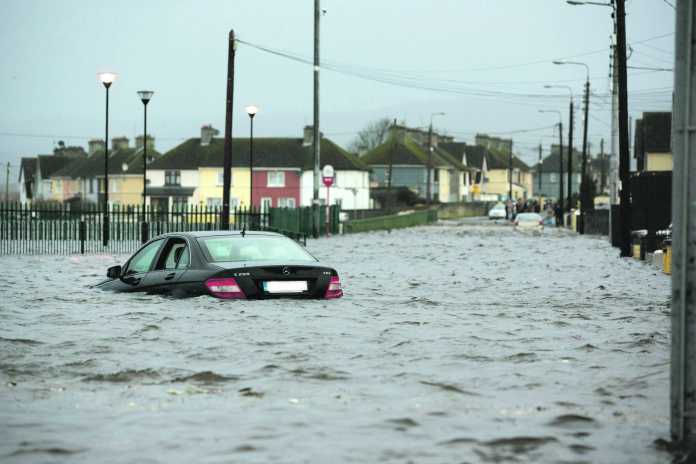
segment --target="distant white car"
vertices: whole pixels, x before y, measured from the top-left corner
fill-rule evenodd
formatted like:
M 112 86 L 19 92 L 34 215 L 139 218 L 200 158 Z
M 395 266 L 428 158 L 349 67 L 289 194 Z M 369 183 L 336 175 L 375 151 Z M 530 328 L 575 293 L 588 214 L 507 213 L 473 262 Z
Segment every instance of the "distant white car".
M 521 213 L 516 216 L 514 223 L 516 229 L 521 230 L 534 230 L 539 231 L 543 230 L 543 218 L 540 214 L 534 213 Z
M 489 210 L 488 215 L 489 219 L 493 220 L 494 219 L 505 219 L 507 216 L 506 209 L 504 204 L 496 204 L 494 207 Z

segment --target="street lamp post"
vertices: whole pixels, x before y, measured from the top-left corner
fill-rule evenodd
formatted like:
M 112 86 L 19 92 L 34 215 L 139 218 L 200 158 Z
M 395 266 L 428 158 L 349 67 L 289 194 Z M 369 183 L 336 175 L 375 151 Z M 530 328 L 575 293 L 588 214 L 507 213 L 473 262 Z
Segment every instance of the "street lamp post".
M 559 195 L 559 199 L 558 203 L 560 212 L 560 225 L 563 226 L 564 204 L 564 197 L 563 174 L 563 158 L 562 115 L 560 111 L 554 110 L 539 110 L 540 113 L 554 113 L 558 115 L 559 119 L 558 128 L 559 126 Z
M 137 92 L 144 106 L 144 113 L 143 156 L 143 187 L 142 210 L 141 235 L 141 242 L 144 243 L 148 241 L 149 235 L 148 225 L 146 215 L 147 176 L 147 148 L 148 144 L 147 131 L 147 106 L 155 91 L 142 90 Z
M 626 38 L 625 17 L 625 0 L 611 0 L 611 2 L 605 2 L 566 0 L 569 5 L 594 5 L 611 7 L 614 21 L 616 44 L 614 48 L 614 60 L 615 65 L 614 74 L 615 90 L 611 90 L 613 95 L 616 91 L 616 99 L 612 98 L 612 105 L 616 102 L 618 106 L 618 113 L 616 117 L 618 127 L 619 181 L 620 188 L 618 218 L 615 218 L 613 207 L 610 216 L 610 228 L 613 237 L 618 224 L 618 242 L 621 252 L 621 257 L 631 257 L 631 243 L 630 218 L 631 214 L 630 193 L 630 167 L 628 115 Z M 612 186 L 616 182 L 612 173 Z M 612 195 L 615 195 L 615 186 L 612 190 Z M 612 144 L 612 152 L 615 145 Z
M 109 159 L 108 155 L 109 131 L 109 91 L 110 87 L 115 80 L 117 76 L 115 73 L 109 72 L 103 72 L 98 74 L 99 81 L 104 85 L 106 92 L 106 102 L 105 106 L 106 110 L 105 119 L 105 151 L 104 156 L 105 160 L 104 167 L 104 182 L 103 217 L 103 228 L 102 233 L 103 245 L 104 247 L 108 246 L 109 236 L 109 223 L 108 200 L 108 177 Z
M 427 180 L 426 191 L 427 204 L 430 205 L 432 201 L 431 182 L 432 161 L 434 148 L 432 143 L 433 133 L 433 116 L 443 116 L 446 114 L 443 112 L 431 113 L 430 122 L 428 136 L 428 161 L 426 177 Z
M 573 161 L 573 140 L 574 118 L 574 104 L 572 88 L 570 86 L 560 85 L 545 85 L 544 88 L 564 88 L 568 90 L 570 94 L 569 115 L 568 138 L 568 154 L 567 179 L 567 193 L 568 209 L 570 210 L 572 206 L 571 202 L 572 194 L 572 183 Z
M 258 111 L 257 107 L 252 105 L 248 105 L 245 109 L 250 119 L 250 139 L 249 160 L 250 180 L 249 195 L 250 193 L 249 209 L 250 213 L 253 205 L 253 123 L 254 117 Z
M 562 65 L 566 64 L 584 66 L 586 69 L 586 77 L 584 99 L 584 114 L 583 137 L 582 160 L 580 194 L 580 220 L 578 226 L 578 233 L 584 234 L 585 215 L 588 207 L 589 200 L 589 186 L 587 180 L 587 144 L 588 122 L 589 102 L 590 82 L 589 78 L 590 72 L 589 67 L 586 63 L 571 61 L 554 61 L 554 64 Z

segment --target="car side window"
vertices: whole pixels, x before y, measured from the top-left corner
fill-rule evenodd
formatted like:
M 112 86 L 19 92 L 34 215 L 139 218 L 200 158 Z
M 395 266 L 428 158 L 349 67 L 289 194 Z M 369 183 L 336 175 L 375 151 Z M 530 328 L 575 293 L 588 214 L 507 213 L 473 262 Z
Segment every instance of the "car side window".
M 161 259 L 158 264 L 157 269 L 180 269 L 187 268 L 190 260 L 189 251 L 185 240 L 178 238 L 174 238 L 169 240 L 169 241 Z
M 124 275 L 143 273 L 148 272 L 159 250 L 163 243 L 163 240 L 158 240 L 149 244 L 136 253 L 129 262 L 127 268 L 124 273 Z

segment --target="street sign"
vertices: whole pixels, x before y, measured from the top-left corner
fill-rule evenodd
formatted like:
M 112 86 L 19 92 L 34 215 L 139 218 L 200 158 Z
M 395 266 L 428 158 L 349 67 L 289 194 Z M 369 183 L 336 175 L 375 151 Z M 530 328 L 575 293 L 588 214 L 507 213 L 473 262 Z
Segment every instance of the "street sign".
M 328 187 L 332 186 L 334 182 L 334 178 L 335 174 L 334 169 L 331 165 L 325 165 L 322 171 L 322 179 L 325 186 Z

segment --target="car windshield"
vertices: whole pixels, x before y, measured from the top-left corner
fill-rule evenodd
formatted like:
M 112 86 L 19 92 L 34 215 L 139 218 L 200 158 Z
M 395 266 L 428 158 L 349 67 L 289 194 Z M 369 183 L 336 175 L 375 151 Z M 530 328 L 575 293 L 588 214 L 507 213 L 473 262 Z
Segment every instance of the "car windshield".
M 313 261 L 317 260 L 295 242 L 287 237 L 266 235 L 231 235 L 225 236 L 202 237 L 197 240 L 212 262 L 269 260 L 278 261 Z
M 517 215 L 517 220 L 520 222 L 537 222 L 541 220 L 542 219 L 540 215 L 535 213 L 522 213 Z

